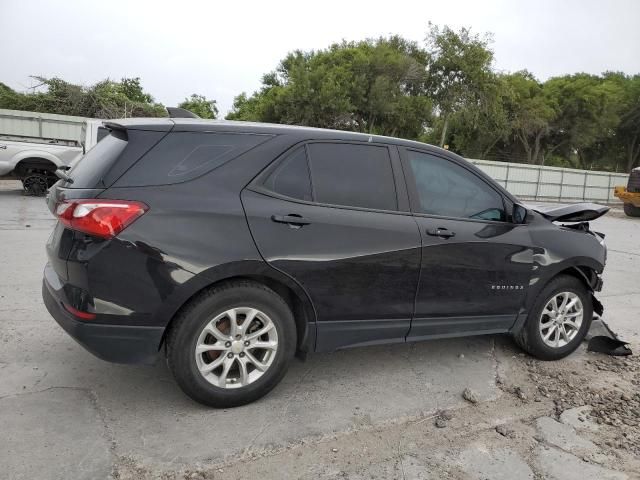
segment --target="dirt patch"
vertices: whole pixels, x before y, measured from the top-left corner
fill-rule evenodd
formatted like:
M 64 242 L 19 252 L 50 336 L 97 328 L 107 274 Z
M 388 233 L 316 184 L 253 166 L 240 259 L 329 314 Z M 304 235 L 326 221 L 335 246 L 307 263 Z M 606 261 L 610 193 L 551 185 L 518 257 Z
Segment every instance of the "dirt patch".
M 574 407 L 589 406 L 591 411 L 580 418 L 586 421 L 588 419 L 604 427 L 594 440 L 599 445 L 622 450 L 640 457 L 640 393 L 638 389 L 640 385 L 640 360 L 637 356 L 627 357 L 611 357 L 599 354 L 586 353 L 587 358 L 582 368 L 564 369 L 559 364 L 538 362 L 530 359 L 525 361 L 529 377 L 538 387 L 534 399 L 542 397 L 550 399 L 554 402 L 554 413 L 557 419 L 563 411 Z

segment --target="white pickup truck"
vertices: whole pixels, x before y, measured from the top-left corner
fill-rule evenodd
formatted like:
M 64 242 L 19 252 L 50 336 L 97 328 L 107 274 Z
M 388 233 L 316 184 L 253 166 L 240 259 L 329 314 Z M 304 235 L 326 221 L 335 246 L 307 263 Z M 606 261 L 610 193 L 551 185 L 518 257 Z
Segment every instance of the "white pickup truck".
M 59 179 L 54 175 L 57 169 L 69 166 L 72 161 L 91 148 L 110 132 L 102 125 L 102 121 L 88 118 L 0 109 L 0 178 L 12 178 L 21 180 L 26 194 L 34 195 L 44 195 L 49 187 Z

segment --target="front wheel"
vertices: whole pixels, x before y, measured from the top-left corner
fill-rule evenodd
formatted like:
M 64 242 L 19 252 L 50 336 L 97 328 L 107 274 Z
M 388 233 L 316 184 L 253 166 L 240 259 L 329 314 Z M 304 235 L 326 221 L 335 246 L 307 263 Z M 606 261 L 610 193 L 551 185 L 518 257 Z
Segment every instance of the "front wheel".
M 540 292 L 529 314 L 525 324 L 515 337 L 516 343 L 524 350 L 533 356 L 542 360 L 555 360 L 563 358 L 572 353 L 581 343 L 589 329 L 593 313 L 591 294 L 580 279 L 570 276 L 563 275 L 555 278 Z
M 195 400 L 206 405 L 221 408 L 243 405 L 262 397 L 278 384 L 284 375 L 295 352 L 296 338 L 295 323 L 290 309 L 281 297 L 264 285 L 246 281 L 237 281 L 210 289 L 196 299 L 182 311 L 174 321 L 167 336 L 167 362 L 176 380 L 185 393 Z

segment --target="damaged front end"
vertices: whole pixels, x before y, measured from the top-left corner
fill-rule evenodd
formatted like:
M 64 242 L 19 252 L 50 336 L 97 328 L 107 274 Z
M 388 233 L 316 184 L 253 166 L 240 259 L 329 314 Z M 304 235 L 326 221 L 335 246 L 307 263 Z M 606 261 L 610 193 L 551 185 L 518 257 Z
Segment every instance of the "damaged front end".
M 605 242 L 605 234 L 591 230 L 589 222 L 601 217 L 611 209 L 607 206 L 591 203 L 579 203 L 568 205 L 529 205 L 529 207 L 551 222 L 558 223 L 561 228 L 581 232 L 594 237 L 602 247 L 603 251 L 604 264 L 607 258 L 607 248 Z M 632 354 L 627 342 L 620 339 L 603 320 L 604 309 L 603 305 L 595 296 L 595 292 L 601 291 L 603 284 L 602 279 L 598 273 L 591 269 L 584 269 L 575 267 L 590 289 L 593 308 L 593 319 L 592 326 L 588 335 L 588 350 L 615 356 L 624 356 Z
M 578 204 L 558 205 L 529 205 L 529 208 L 539 213 L 552 222 L 586 222 L 594 220 L 607 213 L 611 207 L 593 203 L 576 203 Z

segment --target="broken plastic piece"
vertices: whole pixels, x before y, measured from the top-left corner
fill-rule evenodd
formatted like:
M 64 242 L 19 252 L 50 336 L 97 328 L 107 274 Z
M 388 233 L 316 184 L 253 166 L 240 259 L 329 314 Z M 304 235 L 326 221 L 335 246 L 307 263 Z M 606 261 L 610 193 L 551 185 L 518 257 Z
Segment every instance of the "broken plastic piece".
M 589 341 L 587 350 L 600 353 L 604 353 L 613 356 L 625 356 L 632 355 L 632 350 L 628 347 L 628 343 L 621 340 L 618 337 L 602 319 L 599 315 L 595 314 L 593 320 L 598 320 L 604 330 L 605 335 L 600 335 L 592 336 Z

